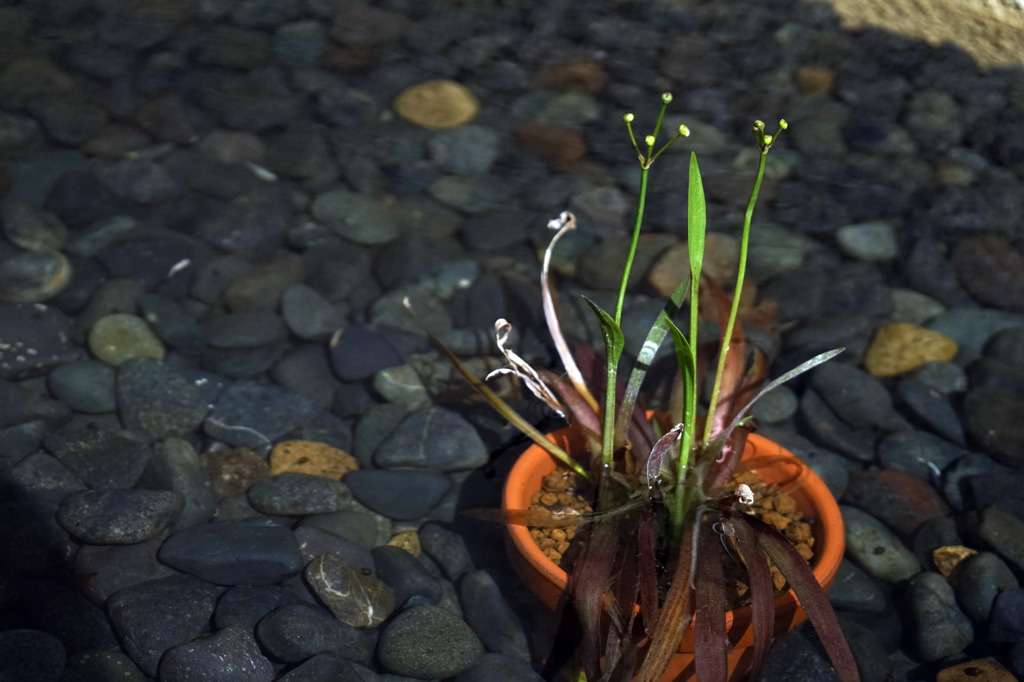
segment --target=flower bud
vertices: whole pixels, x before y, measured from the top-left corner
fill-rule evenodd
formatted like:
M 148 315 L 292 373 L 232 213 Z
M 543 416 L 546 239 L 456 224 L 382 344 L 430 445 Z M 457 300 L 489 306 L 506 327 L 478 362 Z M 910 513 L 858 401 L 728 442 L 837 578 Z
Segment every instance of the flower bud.
M 634 120 L 634 114 L 632 113 L 626 113 L 623 118 L 625 122 L 630 123 Z
M 666 104 L 670 103 L 673 99 L 673 97 L 672 93 L 668 92 L 664 92 L 661 96 L 662 101 Z
M 653 146 L 655 142 L 655 137 L 652 135 L 647 135 L 645 138 L 645 144 L 649 147 Z
M 788 128 L 788 122 L 784 119 L 780 119 L 779 123 L 779 127 L 783 130 L 789 129 Z
M 685 137 L 689 136 L 691 131 L 690 130 L 686 125 L 681 124 L 679 127 L 679 134 Z

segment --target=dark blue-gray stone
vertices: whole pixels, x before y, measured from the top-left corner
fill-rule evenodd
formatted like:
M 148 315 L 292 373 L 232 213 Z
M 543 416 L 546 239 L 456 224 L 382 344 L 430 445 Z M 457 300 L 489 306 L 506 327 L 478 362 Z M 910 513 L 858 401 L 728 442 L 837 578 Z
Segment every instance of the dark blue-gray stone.
M 300 394 L 272 384 L 243 380 L 230 385 L 218 398 L 211 413 L 204 423 L 204 429 L 208 435 L 236 446 L 246 446 L 256 449 L 264 447 L 311 419 L 320 411 L 314 401 Z
M 384 545 L 373 549 L 372 554 L 377 573 L 377 577 L 389 585 L 394 592 L 395 603 L 400 606 L 414 595 L 420 595 L 427 598 L 433 603 L 440 601 L 443 595 L 438 579 L 428 571 L 424 565 L 408 552 L 396 546 Z
M 61 402 L 77 412 L 92 414 L 100 414 L 114 411 L 117 405 L 115 397 L 115 369 L 105 363 L 95 360 L 83 360 L 85 361 L 67 363 L 55 368 L 47 377 L 48 388 Z
M 348 509 L 337 512 L 307 516 L 300 523 L 300 528 L 307 526 L 327 531 L 367 550 L 385 544 L 392 535 L 392 524 L 391 520 L 380 514 L 352 509 Z
M 485 465 L 489 459 L 487 449 L 474 427 L 459 414 L 442 408 L 432 407 L 411 412 L 377 448 L 374 454 L 374 463 L 381 468 L 413 467 L 448 472 L 475 468 Z
M 261 618 L 279 607 L 300 603 L 300 599 L 291 591 L 278 585 L 251 586 L 242 585 L 231 588 L 220 597 L 213 618 L 214 625 L 219 629 L 235 626 L 251 632 Z
M 345 659 L 335 654 L 325 653 L 313 656 L 300 665 L 279 678 L 279 682 L 380 682 L 381 678 L 369 668 Z
M 832 668 L 826 656 L 807 638 L 807 626 L 803 625 L 782 634 L 776 638 L 768 653 L 759 678 L 759 682 L 839 682 L 839 677 Z
M 338 556 L 345 560 L 348 564 L 368 575 L 375 573 L 374 559 L 367 547 L 335 533 L 329 530 L 312 525 L 300 525 L 294 529 L 294 534 L 304 561 L 307 563 L 317 556 L 330 553 Z
M 256 310 L 247 310 L 233 313 L 222 313 L 210 319 L 206 326 L 206 339 L 210 345 L 219 348 L 250 348 L 270 344 L 284 339 L 288 332 L 283 319 L 278 315 L 270 311 Z
M 118 367 L 115 384 L 119 415 L 127 429 L 143 432 L 155 438 L 163 438 L 188 435 L 202 422 L 208 412 L 208 407 L 195 384 L 187 379 L 161 360 L 145 357 L 137 357 L 126 360 Z
M 896 430 L 903 422 L 895 412 L 889 392 L 880 381 L 866 372 L 851 365 L 834 361 L 822 365 L 811 372 L 811 385 L 837 415 L 852 427 L 863 428 L 874 427 L 886 430 Z
M 1010 569 L 997 555 L 991 552 L 981 552 L 967 558 L 957 565 L 952 577 L 958 605 L 977 625 L 986 622 L 991 614 L 994 600 L 1003 591 L 1020 589 L 1020 585 Z
M 178 575 L 143 583 L 127 588 L 112 595 L 105 606 L 125 651 L 145 674 L 155 677 L 161 656 L 170 648 L 194 640 L 207 627 L 218 596 L 218 588 L 190 576 Z
M 531 660 L 526 634 L 519 619 L 509 606 L 491 574 L 484 570 L 476 570 L 466 574 L 459 583 L 460 599 L 466 621 L 474 630 L 488 651 L 498 653 L 526 664 Z
M 92 488 L 103 489 L 130 488 L 134 486 L 147 464 L 151 453 L 148 443 L 140 437 L 127 431 L 114 429 L 95 422 L 71 422 L 65 427 L 47 434 L 43 442 L 44 447 Z
M 450 488 L 452 484 L 451 480 L 443 474 L 431 471 L 409 470 L 386 470 L 362 469 L 346 473 L 345 480 L 356 500 L 371 510 L 395 520 L 412 520 L 422 517 L 433 508 Z
M 419 605 L 411 608 L 401 613 L 387 624 L 381 634 L 377 649 L 378 659 L 384 669 L 390 672 L 422 679 L 443 678 L 454 676 L 471 667 L 484 653 L 484 648 L 478 637 L 466 623 L 446 609 L 431 605 Z
M 203 470 L 198 455 L 190 444 L 184 439 L 171 437 L 164 439 L 155 445 L 149 464 L 138 482 L 139 486 L 151 489 L 172 491 L 182 496 L 185 504 L 170 529 L 176 530 L 209 520 L 213 514 L 217 503 L 217 498 L 208 475 Z
M 877 613 L 885 610 L 887 603 L 886 595 L 871 579 L 868 575 L 849 560 L 844 559 L 840 564 L 827 597 L 834 607 L 860 611 L 873 612 Z
M 885 437 L 878 445 L 878 458 L 883 467 L 887 469 L 902 471 L 934 484 L 941 480 L 943 472 L 958 458 L 967 453 L 963 448 L 925 431 L 912 429 L 894 432 Z
M 65 666 L 66 653 L 58 639 L 44 632 L 28 629 L 12 629 L 0 632 L 0 680 L 15 682 L 59 682 Z
M 944 577 L 935 572 L 922 572 L 910 582 L 910 592 L 911 632 L 918 655 L 925 661 L 934 661 L 962 652 L 974 639 L 974 629 L 970 620 L 958 607 L 952 588 Z
M 145 682 L 149 679 L 135 664 L 130 657 L 118 650 L 91 649 L 78 652 L 68 657 L 64 674 L 61 679 L 62 682 L 105 682 L 109 680 L 120 682 Z
M 427 523 L 421 529 L 419 535 L 422 548 L 439 565 L 450 580 L 456 581 L 467 572 L 474 570 L 473 562 L 462 536 L 435 523 Z
M 956 410 L 948 397 L 941 394 L 914 378 L 905 378 L 898 383 L 896 393 L 906 406 L 934 432 L 955 443 L 964 444 L 963 428 Z
M 140 313 L 149 323 L 160 339 L 170 347 L 189 352 L 193 352 L 203 347 L 206 342 L 198 322 L 193 316 L 188 314 L 179 302 L 169 297 L 156 294 L 143 294 L 136 300 Z
M 830 449 L 856 461 L 869 462 L 874 460 L 873 442 L 875 438 L 875 432 L 869 428 L 854 428 L 838 417 L 815 391 L 807 389 L 801 398 L 800 409 L 804 423 L 812 438 Z
M 88 490 L 71 493 L 62 502 L 57 512 L 57 521 L 62 527 L 81 541 L 96 544 L 134 544 L 155 537 L 173 522 L 183 507 L 184 498 L 176 492 L 147 490 Z
M 190 526 L 176 533 L 165 541 L 159 552 L 159 560 L 174 568 L 212 583 L 223 585 L 260 585 L 276 583 L 302 570 L 303 564 L 294 536 L 289 528 L 268 520 L 257 519 Z
M 47 306 L 40 310 L 38 306 L 26 303 L 0 306 L 0 338 L 12 340 L 10 344 L 0 349 L 0 378 L 8 379 L 23 378 L 44 374 L 54 367 L 66 362 L 86 359 L 87 353 L 75 342 L 68 317 L 55 307 Z
M 386 336 L 372 327 L 355 323 L 332 337 L 329 345 L 330 355 L 335 374 L 343 381 L 358 381 L 369 378 L 382 369 L 402 364 L 403 358 L 388 340 Z
M 496 653 L 484 653 L 472 667 L 462 672 L 454 678 L 454 682 L 543 682 L 543 678 L 526 663 L 521 660 Z
M 367 663 L 372 655 L 372 643 L 368 634 L 339 621 L 326 612 L 314 607 L 299 604 L 277 608 L 260 621 L 256 629 L 256 635 L 260 643 L 271 655 L 284 662 L 295 663 L 301 662 L 317 654 L 332 653 L 358 663 Z
M 82 593 L 60 582 L 47 580 L 22 581 L 19 585 L 19 604 L 29 626 L 46 632 L 59 639 L 67 652 L 71 653 L 89 649 L 119 650 L 119 644 L 106 614 L 101 607 L 88 600 Z
M 81 547 L 75 556 L 74 567 L 74 574 L 78 576 L 83 594 L 95 604 L 103 605 L 111 594 L 134 585 L 177 574 L 172 569 L 157 561 L 156 554 L 163 541 L 159 537 L 134 545 L 86 545 Z
M 179 645 L 168 650 L 161 659 L 159 667 L 159 679 L 163 682 L 271 682 L 275 677 L 274 666 L 261 652 L 250 630 L 245 630 L 237 626 L 229 626 L 201 640 Z
M 68 409 L 59 402 L 44 397 L 37 391 L 31 391 L 15 382 L 0 380 L 0 429 L 39 419 L 50 420 L 60 418 L 68 413 Z
M 261 479 L 251 486 L 247 493 L 249 501 L 255 509 L 266 514 L 294 516 L 339 511 L 349 506 L 351 502 L 351 494 L 345 483 L 318 476 L 293 472 L 289 472 Z
M 991 617 L 989 625 L 989 639 L 994 642 L 1024 642 L 1024 590 L 1017 588 L 1004 590 L 997 595 L 992 605 Z

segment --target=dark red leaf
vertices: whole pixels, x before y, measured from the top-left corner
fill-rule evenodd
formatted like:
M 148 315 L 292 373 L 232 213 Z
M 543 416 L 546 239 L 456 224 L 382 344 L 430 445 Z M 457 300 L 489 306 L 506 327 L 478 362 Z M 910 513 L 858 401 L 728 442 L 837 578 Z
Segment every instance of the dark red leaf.
M 692 530 L 688 527 L 684 531 L 677 561 L 677 568 L 672 578 L 672 582 L 659 614 L 658 627 L 651 636 L 651 640 L 643 663 L 637 677 L 637 682 L 658 682 L 662 677 L 672 658 L 678 650 L 680 642 L 693 617 L 694 605 L 690 583 L 691 573 L 691 555 L 695 548 Z
M 754 650 L 750 677 L 756 680 L 762 666 L 774 633 L 774 587 L 767 558 L 757 541 L 753 528 L 747 523 L 745 515 L 724 522 L 731 524 L 737 547 L 746 565 L 751 601 Z
M 657 626 L 659 615 L 658 571 L 656 558 L 658 530 L 656 526 L 657 518 L 654 508 L 647 504 L 642 510 L 637 531 L 637 581 L 639 589 L 639 600 L 644 630 L 650 636 Z
M 694 645 L 696 678 L 704 682 L 724 681 L 728 679 L 728 652 L 731 646 L 727 636 L 725 616 L 727 609 L 722 541 L 707 521 L 699 524 L 697 572 L 695 586 L 696 613 L 694 620 Z
M 577 560 L 569 581 L 569 589 L 579 615 L 583 637 L 581 650 L 584 669 L 588 679 L 598 679 L 600 667 L 599 656 L 603 649 L 601 644 L 602 618 L 606 605 L 610 618 L 615 619 L 615 604 L 606 604 L 604 598 L 615 562 L 617 541 L 616 524 L 608 522 L 594 524 L 586 540 L 585 546 Z
M 758 542 L 775 564 L 796 594 L 816 631 L 842 682 L 859 682 L 859 675 L 854 658 L 833 609 L 810 567 L 787 540 L 773 528 L 752 518 L 759 531 Z

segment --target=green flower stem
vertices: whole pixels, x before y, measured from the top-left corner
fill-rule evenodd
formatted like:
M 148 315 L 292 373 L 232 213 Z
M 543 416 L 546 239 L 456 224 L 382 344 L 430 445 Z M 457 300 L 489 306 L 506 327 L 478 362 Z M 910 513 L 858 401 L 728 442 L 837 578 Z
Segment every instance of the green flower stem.
M 715 414 L 719 396 L 724 369 L 737 316 L 746 270 L 750 230 L 754 208 L 756 204 L 765 169 L 768 149 L 775 138 L 763 134 L 763 124 L 761 122 L 759 138 L 761 150 L 756 178 L 746 209 L 743 227 L 737 276 L 730 312 L 726 328 L 722 336 L 722 345 L 720 350 L 713 388 L 706 418 L 702 443 L 706 444 L 711 441 Z M 758 134 L 758 127 L 755 127 L 755 134 Z

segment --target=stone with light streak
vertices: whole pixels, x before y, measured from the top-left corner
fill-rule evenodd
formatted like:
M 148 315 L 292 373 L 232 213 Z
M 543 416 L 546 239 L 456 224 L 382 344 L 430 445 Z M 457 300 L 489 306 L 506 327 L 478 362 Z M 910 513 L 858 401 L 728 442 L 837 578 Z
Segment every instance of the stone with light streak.
M 305 577 L 320 601 L 341 621 L 353 627 L 374 627 L 385 621 L 395 608 L 394 594 L 390 586 L 375 577 L 365 575 L 348 564 L 340 556 L 325 553 L 313 559 L 305 568 Z

